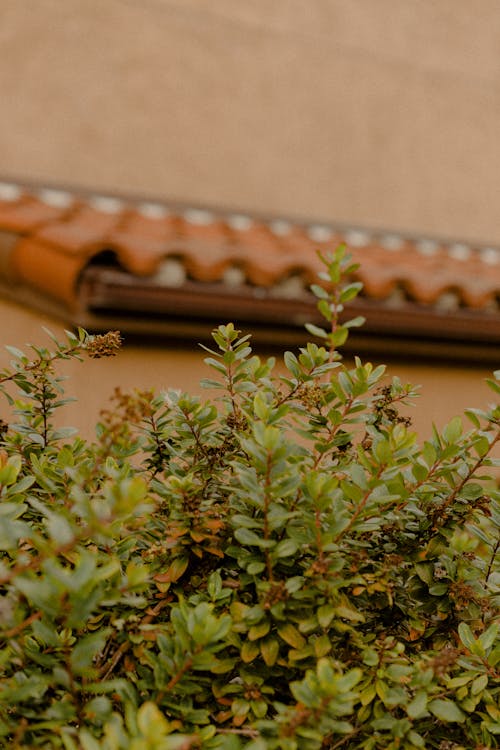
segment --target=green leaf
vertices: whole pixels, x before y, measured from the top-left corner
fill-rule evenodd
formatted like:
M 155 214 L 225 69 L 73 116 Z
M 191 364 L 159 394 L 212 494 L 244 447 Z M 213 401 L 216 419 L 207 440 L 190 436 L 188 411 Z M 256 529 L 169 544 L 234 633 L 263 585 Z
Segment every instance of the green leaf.
M 266 567 L 266 563 L 263 561 L 252 561 L 247 565 L 246 569 L 248 573 L 253 576 L 258 575 L 264 571 Z
M 355 668 L 350 670 L 342 676 L 337 680 L 337 688 L 340 693 L 344 693 L 351 690 L 362 678 L 363 674 L 362 670 L 358 668 Z
M 150 740 L 156 744 L 160 738 L 164 736 L 168 733 L 169 727 L 168 722 L 157 706 L 153 702 L 147 701 L 139 709 L 137 713 L 137 724 L 140 731 L 144 738 Z
M 266 422 L 270 415 L 270 407 L 266 402 L 263 394 L 258 393 L 254 398 L 254 402 L 253 406 L 256 417 Z
M 408 716 L 413 719 L 419 718 L 427 713 L 426 709 L 427 705 L 428 696 L 425 690 L 419 690 L 416 694 L 412 701 L 408 705 L 406 709 Z
M 207 365 L 224 375 L 226 374 L 226 366 L 221 362 L 211 357 L 207 357 L 204 361 Z
M 336 610 L 334 606 L 330 604 L 326 604 L 319 607 L 317 613 L 318 620 L 321 627 L 325 629 L 329 626 L 335 615 Z
M 491 379 L 486 379 L 486 383 L 495 394 L 500 395 L 500 383 Z
M 306 322 L 305 327 L 306 329 L 311 335 L 316 336 L 320 338 L 325 339 L 327 338 L 327 332 L 323 329 L 315 325 Z
M 289 645 L 296 649 L 302 649 L 306 644 L 306 640 L 292 623 L 285 623 L 277 628 L 277 631 L 280 637 Z
M 71 666 L 74 673 L 80 675 L 86 675 L 94 659 L 104 649 L 108 636 L 112 633 L 112 628 L 103 628 L 93 633 L 85 636 L 79 640 L 72 650 L 70 658 Z
M 260 647 L 258 642 L 245 641 L 245 642 L 241 648 L 241 658 L 244 663 L 249 663 L 253 661 L 258 655 L 260 651 Z
M 349 329 L 351 328 L 360 327 L 364 325 L 366 321 L 366 318 L 362 316 L 356 316 L 356 317 L 349 320 L 344 323 L 344 327 Z
M 296 378 L 300 375 L 300 369 L 298 361 L 296 356 L 291 352 L 288 351 L 284 353 L 284 361 L 287 368 Z
M 474 647 L 475 643 L 475 639 L 470 628 L 466 623 L 463 622 L 458 625 L 458 633 L 461 641 L 466 648 L 470 649 Z
M 262 718 L 266 715 L 267 711 L 267 703 L 263 700 L 252 700 L 250 703 L 251 709 L 254 714 L 257 718 Z
M 479 429 L 480 427 L 480 421 L 474 409 L 466 409 L 464 413 L 468 417 L 475 427 Z
M 442 596 L 448 591 L 449 585 L 450 584 L 444 583 L 438 583 L 440 584 L 436 584 L 429 587 L 429 593 L 433 596 Z
M 47 526 L 50 537 L 59 545 L 63 545 L 70 544 L 74 539 L 75 535 L 72 527 L 68 520 L 61 515 L 54 513 L 50 513 L 47 522 Z
M 339 326 L 335 331 L 328 335 L 328 337 L 330 344 L 336 347 L 341 346 L 345 343 L 348 337 L 348 331 L 347 327 L 343 326 Z
M 373 701 L 376 696 L 376 690 L 374 684 L 370 684 L 360 692 L 360 697 L 361 705 L 364 706 L 369 705 Z
M 330 297 L 329 296 L 328 292 L 322 287 L 316 284 L 311 284 L 310 288 L 313 293 L 317 298 L 326 300 Z
M 332 642 L 328 636 L 326 634 L 314 639 L 312 642 L 314 652 L 317 658 L 323 657 L 330 653 L 332 649 Z
M 465 721 L 466 716 L 455 703 L 450 700 L 444 699 L 434 699 L 428 705 L 429 711 L 440 720 L 444 722 L 455 723 L 461 723 Z
M 24 352 L 17 348 L 13 346 L 7 345 L 5 345 L 5 349 L 13 356 L 17 359 L 22 361 L 23 360 L 27 360 L 27 358 Z
M 343 304 L 351 300 L 357 296 L 363 287 L 363 284 L 360 282 L 354 282 L 344 287 L 340 295 L 340 303 Z
M 222 579 L 220 573 L 216 569 L 209 577 L 207 585 L 207 591 L 211 599 L 213 600 L 217 599 L 220 594 L 222 590 Z
M 323 683 L 323 686 L 328 687 L 332 685 L 332 683 L 338 679 L 338 675 L 336 675 L 332 667 L 330 660 L 325 658 L 320 658 L 317 665 L 317 673 L 320 683 Z
M 482 435 L 477 438 L 474 442 L 474 448 L 478 455 L 481 458 L 487 455 L 490 450 L 491 446 L 489 441 L 486 436 Z
M 320 698 L 305 680 L 301 682 L 291 682 L 290 688 L 295 699 L 309 708 L 319 707 L 320 703 Z
M 273 551 L 273 556 L 280 558 L 284 558 L 289 557 L 295 554 L 299 547 L 297 541 L 289 538 L 290 539 L 284 539 L 277 544 Z
M 335 612 L 338 617 L 354 622 L 365 622 L 365 618 L 363 614 L 354 608 L 343 605 L 335 607 Z
M 236 529 L 234 533 L 235 538 L 243 545 L 256 546 L 262 547 L 263 538 L 251 530 L 243 527 L 239 527 L 241 528 Z
M 95 739 L 87 729 L 83 728 L 79 733 L 79 737 L 80 743 L 82 750 L 101 750 L 101 746 L 97 739 Z M 69 740 L 69 737 L 65 738 Z
M 422 581 L 428 585 L 431 585 L 434 578 L 434 565 L 429 562 L 417 562 L 414 566 L 416 572 L 418 576 Z
M 363 651 L 363 660 L 362 658 L 363 663 L 369 666 L 373 666 L 378 665 L 379 661 L 379 657 L 378 652 L 371 648 L 368 648 Z
M 248 632 L 247 636 L 250 641 L 258 640 L 264 636 L 269 632 L 271 626 L 271 622 L 267 619 L 255 625 L 251 626 Z
M 317 304 L 317 308 L 320 313 L 326 321 L 331 322 L 333 317 L 332 306 L 330 302 L 325 299 L 320 299 Z
M 453 444 L 459 439 L 462 434 L 463 430 L 463 426 L 461 417 L 457 416 L 452 419 L 445 427 L 443 431 L 443 436 L 448 444 Z
M 471 695 L 479 695 L 485 690 L 488 685 L 488 675 L 484 674 L 474 679 L 471 685 Z
M 260 651 L 264 660 L 265 664 L 269 667 L 273 666 L 277 659 L 279 652 L 279 641 L 275 638 L 271 637 L 265 639 L 260 642 Z
M 496 622 L 491 624 L 486 631 L 482 633 L 478 640 L 482 645 L 485 651 L 492 647 L 497 640 L 500 628 L 500 624 Z

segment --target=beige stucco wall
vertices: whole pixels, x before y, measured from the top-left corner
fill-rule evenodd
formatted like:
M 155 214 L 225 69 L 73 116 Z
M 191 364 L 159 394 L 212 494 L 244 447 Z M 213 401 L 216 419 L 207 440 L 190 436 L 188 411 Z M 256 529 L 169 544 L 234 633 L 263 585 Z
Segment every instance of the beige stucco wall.
M 500 100 L 500 4 L 495 0 L 440 0 L 436 2 L 387 0 L 143 0 L 2 0 L 0 4 L 0 88 L 3 97 L 0 124 L 0 172 L 14 177 L 74 183 L 101 191 L 114 190 L 256 210 L 479 239 L 500 243 L 498 187 Z M 157 350 L 126 348 L 119 358 L 75 368 L 72 391 L 80 395 L 82 407 L 69 407 L 68 419 L 87 430 L 114 384 L 195 388 L 201 373 L 199 352 L 167 350 L 161 346 Z M 488 398 L 481 369 L 439 369 L 407 362 L 393 368 L 402 378 L 423 383 L 423 395 L 416 413 L 416 426 L 425 433 L 433 416 L 439 424 L 467 405 L 483 403 Z M 42 339 L 39 316 L 0 302 L 0 344 Z
M 405 0 L 140 0 L 2 0 L 0 15 L 0 85 L 3 115 L 0 119 L 0 169 L 14 176 L 67 181 L 105 190 L 115 189 L 287 214 L 293 214 L 500 242 L 498 167 L 500 160 L 500 56 L 500 6 L 497 0 Z
M 64 372 L 69 375 L 67 393 L 78 398 L 78 402 L 68 405 L 63 420 L 64 424 L 76 426 L 87 436 L 92 435 L 100 409 L 108 405 L 108 400 L 115 386 L 120 386 L 125 390 L 136 387 L 157 389 L 176 388 L 208 397 L 208 393 L 198 386 L 202 377 L 212 377 L 212 373 L 203 362 L 203 351 L 193 342 L 192 346 L 184 348 L 140 347 L 126 344 L 118 356 L 110 359 L 87 360 L 82 364 L 73 361 L 64 367 Z M 492 400 L 483 379 L 491 373 L 485 368 L 445 367 L 422 365 L 410 361 L 390 364 L 389 370 L 392 375 L 397 375 L 404 381 L 422 385 L 421 394 L 415 409 L 407 412 L 413 416 L 415 428 L 422 438 L 429 436 L 432 422 L 441 427 L 450 419 L 470 406 L 483 407 Z M 63 327 L 54 320 L 23 309 L 16 305 L 0 301 L 0 344 L 10 343 L 20 348 L 27 342 L 48 345 L 50 341 L 42 329 L 42 325 L 62 336 Z M 1 346 L 0 352 L 0 368 L 8 367 L 11 357 Z M 8 413 L 4 402 L 0 401 L 0 418 Z M 376 364 L 385 362 L 382 352 Z

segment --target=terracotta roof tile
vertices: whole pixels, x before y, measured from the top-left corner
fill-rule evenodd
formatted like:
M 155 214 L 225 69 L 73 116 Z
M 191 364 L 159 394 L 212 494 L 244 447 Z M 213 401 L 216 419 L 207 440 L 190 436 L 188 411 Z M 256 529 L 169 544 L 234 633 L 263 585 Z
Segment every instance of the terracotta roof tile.
M 54 245 L 69 254 L 81 254 L 84 262 L 88 256 L 87 248 L 94 246 L 97 250 L 106 241 L 110 233 L 119 227 L 122 218 L 121 214 L 109 214 L 95 209 L 88 205 L 80 204 L 68 218 L 64 217 L 59 221 L 48 224 L 33 232 L 33 236 L 47 244 Z
M 180 229 L 182 221 L 179 216 L 169 215 L 159 218 L 145 216 L 137 211 L 129 211 L 123 220 L 121 226 L 123 233 L 133 238 L 146 238 L 163 242 L 179 236 Z
M 46 204 L 32 196 L 24 196 L 14 202 L 8 201 L 0 201 L 0 227 L 4 230 L 16 232 L 23 234 L 32 231 L 41 226 L 50 222 L 61 218 L 67 213 L 67 209 L 63 209 Z
M 75 290 L 76 284 L 84 262 L 84 256 L 73 253 L 68 254 L 55 247 L 44 245 L 35 239 L 27 238 L 22 238 L 15 249 L 12 259 L 12 267 L 15 279 L 36 290 L 45 293 L 51 298 L 57 299 L 64 303 L 71 310 L 75 308 L 77 298 Z
M 74 310 L 80 303 L 79 284 L 85 269 L 107 251 L 111 251 L 117 263 L 131 278 L 147 278 L 160 284 L 168 284 L 173 272 L 164 270 L 167 259 L 179 260 L 177 284 L 184 278 L 201 284 L 219 282 L 224 287 L 241 283 L 279 292 L 291 276 L 290 294 L 302 284 L 305 291 L 316 278 L 321 265 L 316 252 L 345 241 L 361 266 L 356 275 L 364 284 L 363 294 L 366 299 L 391 304 L 403 298 L 419 305 L 451 309 L 454 305 L 488 312 L 497 308 L 500 297 L 500 251 L 495 248 L 421 238 L 413 239 L 399 235 L 277 219 L 267 220 L 230 213 L 97 196 L 87 197 L 65 191 L 14 189 L 5 186 L 0 192 L 0 230 L 19 239 L 15 243 L 10 239 L 0 266 L 0 276 L 12 278 Z

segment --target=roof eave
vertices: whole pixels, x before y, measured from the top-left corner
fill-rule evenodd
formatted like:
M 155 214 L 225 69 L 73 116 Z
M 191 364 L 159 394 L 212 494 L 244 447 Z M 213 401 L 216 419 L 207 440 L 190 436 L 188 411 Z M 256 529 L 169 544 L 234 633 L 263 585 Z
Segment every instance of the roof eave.
M 97 326 L 102 330 L 111 324 L 126 333 L 152 337 L 164 336 L 172 338 L 197 337 L 206 338 L 214 326 L 230 320 L 252 332 L 255 341 L 268 345 L 299 345 L 304 343 L 304 323 L 322 323 L 313 295 L 309 294 L 287 298 L 276 296 L 272 289 L 243 285 L 233 288 L 220 283 L 208 284 L 188 281 L 177 287 L 159 285 L 149 279 L 131 279 L 120 270 L 88 268 L 81 279 L 80 294 L 86 324 L 93 328 Z M 448 311 L 408 302 L 392 307 L 385 302 L 359 298 L 345 311 L 348 317 L 362 315 L 367 319 L 362 329 L 352 329 L 351 348 L 367 352 L 383 352 L 390 356 L 415 356 L 420 359 L 449 360 L 498 364 L 498 353 L 500 346 L 500 328 L 497 314 L 463 309 Z
M 296 300 L 262 297 L 263 290 L 258 290 L 258 295 L 244 294 L 241 289 L 220 293 L 220 285 L 189 283 L 179 288 L 155 288 L 146 283 L 123 286 L 102 282 L 97 269 L 88 270 L 82 280 L 78 306 L 72 310 L 23 285 L 0 284 L 0 296 L 22 306 L 42 312 L 67 326 L 82 327 L 92 332 L 102 332 L 117 328 L 132 341 L 140 340 L 141 344 L 153 344 L 165 339 L 183 345 L 198 341 L 208 341 L 213 327 L 231 320 L 251 333 L 255 343 L 269 349 L 304 345 L 307 335 L 304 330 L 304 322 L 320 322 L 313 300 Z M 359 300 L 349 305 L 348 316 L 363 315 L 368 319 L 362 329 L 353 329 L 345 350 L 362 354 L 376 355 L 380 358 L 413 358 L 423 361 L 441 361 L 498 366 L 500 335 L 497 316 L 464 311 L 447 314 L 415 305 L 395 310 L 369 300 Z

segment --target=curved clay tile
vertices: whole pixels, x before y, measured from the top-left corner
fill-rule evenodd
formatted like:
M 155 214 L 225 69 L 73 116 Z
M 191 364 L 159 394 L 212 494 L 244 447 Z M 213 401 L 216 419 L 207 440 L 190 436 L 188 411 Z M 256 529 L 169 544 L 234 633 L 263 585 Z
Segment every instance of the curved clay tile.
M 156 265 L 161 261 L 171 243 L 165 238 L 153 237 L 146 235 L 132 234 L 124 230 L 109 233 L 106 240 L 106 245 L 111 249 L 113 249 L 120 258 L 121 263 L 131 274 L 138 273 L 143 276 L 145 266 L 148 267 L 147 273 L 154 273 Z
M 120 231 L 125 234 L 131 237 L 142 238 L 160 241 L 165 241 L 170 238 L 179 236 L 181 223 L 180 217 L 173 215 L 166 215 L 162 217 L 155 217 L 145 216 L 134 210 L 129 210 L 123 218 L 120 225 Z
M 209 224 L 196 224 L 189 221 L 183 217 L 179 217 L 178 232 L 179 239 L 201 241 L 208 244 L 225 245 L 229 244 L 232 239 L 232 235 L 228 227 L 221 221 L 214 220 Z
M 197 248 L 190 246 L 186 249 L 184 253 L 179 252 L 176 257 L 182 257 L 183 261 L 188 277 L 194 280 L 207 283 L 212 283 L 221 281 L 227 268 L 234 264 L 233 259 L 227 253 L 219 252 L 214 252 L 214 248 L 208 248 L 208 251 L 204 253 L 200 242 Z
M 493 279 L 489 280 L 477 280 L 475 284 L 468 286 L 463 286 L 460 291 L 465 306 L 475 309 L 480 309 L 488 307 L 491 303 L 495 303 L 500 297 L 499 285 Z
M 316 281 L 322 265 L 316 251 L 332 249 L 341 242 L 355 245 L 351 252 L 360 267 L 353 276 L 364 283 L 363 297 L 375 300 L 391 300 L 403 290 L 405 296 L 422 305 L 457 304 L 474 309 L 489 308 L 500 296 L 500 251 L 494 248 L 474 248 L 458 243 L 448 245 L 430 240 L 413 240 L 389 234 L 379 235 L 353 230 L 341 232 L 324 225 L 305 226 L 281 219 L 265 221 L 242 215 L 224 215 L 193 208 L 171 209 L 160 204 L 124 202 L 118 199 L 99 197 L 85 199 L 71 196 L 68 202 L 43 201 L 44 192 L 32 193 L 21 188 L 9 199 L 0 200 L 0 230 L 12 234 L 0 273 L 6 280 L 13 278 L 73 309 L 78 306 L 79 281 L 85 268 L 104 251 L 113 251 L 117 262 L 130 277 L 154 277 L 170 257 L 182 264 L 182 269 L 191 281 L 226 284 L 225 278 L 241 277 L 242 282 L 272 289 L 292 277 L 306 285 Z
M 141 277 L 154 275 L 157 271 L 160 264 L 165 254 L 165 244 L 154 240 L 142 239 L 131 239 L 124 233 L 120 237 L 120 233 L 115 233 L 106 244 L 106 248 L 114 251 L 120 266 L 132 275 Z
M 395 275 L 379 276 L 375 277 L 368 272 L 358 271 L 355 276 L 363 283 L 363 292 L 364 296 L 376 300 L 381 300 L 388 299 L 392 294 L 395 288 L 400 288 L 404 290 L 406 295 L 406 291 L 404 288 L 404 276 L 402 280 Z
M 246 257 L 265 267 L 268 258 L 279 253 L 282 247 L 282 243 L 265 225 L 255 222 L 248 229 L 236 230 L 231 228 L 230 235 L 230 240 L 233 247 L 238 247 L 238 252 L 242 257 Z
M 50 222 L 53 222 L 68 214 L 68 210 L 48 205 L 35 198 L 28 196 L 23 196 L 18 201 L 12 202 L 0 202 L 0 226 L 3 230 L 26 234 Z
M 75 309 L 77 305 L 76 288 L 77 280 L 83 268 L 86 264 L 87 258 L 81 254 L 69 254 L 55 247 L 48 246 L 38 240 L 27 237 L 20 240 L 13 255 L 13 270 L 16 280 L 46 294 L 51 298 L 61 301 L 70 309 Z
M 49 224 L 34 232 L 34 236 L 48 244 L 54 245 L 66 253 L 77 254 L 82 253 L 85 257 L 88 246 L 105 243 L 109 234 L 120 226 L 121 215 L 102 212 L 87 205 L 81 205 L 70 216 L 67 220 L 63 220 Z

